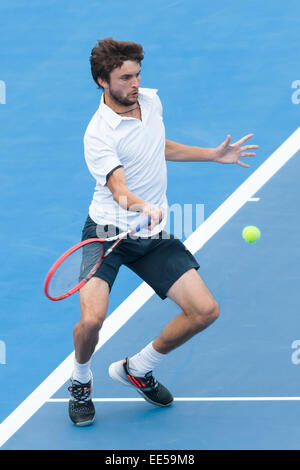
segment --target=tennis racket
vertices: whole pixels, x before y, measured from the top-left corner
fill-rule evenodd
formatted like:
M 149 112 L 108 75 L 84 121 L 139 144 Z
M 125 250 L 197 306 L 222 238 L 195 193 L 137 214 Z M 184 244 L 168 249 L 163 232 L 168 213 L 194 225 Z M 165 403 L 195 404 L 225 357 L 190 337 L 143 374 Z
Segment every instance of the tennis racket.
M 131 227 L 126 231 L 115 236 L 107 238 L 91 238 L 78 243 L 65 252 L 53 265 L 47 274 L 44 285 L 44 291 L 46 296 L 51 300 L 56 301 L 65 299 L 78 291 L 84 286 L 97 270 L 103 259 L 107 257 L 120 242 L 126 238 L 129 234 L 133 234 L 138 232 L 151 224 L 151 216 L 142 216 L 135 227 Z M 104 250 L 104 243 L 115 242 L 108 248 Z

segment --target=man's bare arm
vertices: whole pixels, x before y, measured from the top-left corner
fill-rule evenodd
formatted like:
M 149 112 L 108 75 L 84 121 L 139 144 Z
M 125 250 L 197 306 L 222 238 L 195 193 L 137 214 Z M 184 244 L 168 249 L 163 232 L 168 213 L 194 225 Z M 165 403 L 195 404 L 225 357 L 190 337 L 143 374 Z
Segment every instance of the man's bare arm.
M 249 165 L 240 161 L 239 157 L 251 157 L 257 154 L 254 152 L 246 152 L 249 150 L 258 149 L 259 145 L 244 145 L 246 141 L 253 137 L 254 134 L 248 134 L 234 143 L 231 143 L 231 138 L 230 134 L 217 148 L 204 148 L 185 145 L 168 140 L 165 143 L 165 156 L 166 160 L 175 161 L 186 161 L 194 162 L 192 161 L 215 162 L 225 164 L 237 164 L 249 169 Z
M 216 149 L 212 148 L 204 148 L 186 145 L 182 144 L 166 139 L 165 146 L 165 156 L 166 160 L 173 161 L 212 161 L 215 155 Z
M 113 198 L 123 209 L 135 212 L 140 212 L 151 217 L 151 229 L 161 221 L 163 217 L 163 211 L 144 200 L 130 191 L 127 186 L 125 173 L 123 168 L 121 167 L 115 170 L 109 177 L 107 182 L 107 186 L 110 190 L 113 196 Z
M 142 212 L 146 203 L 145 201 L 130 191 L 127 186 L 125 173 L 123 168 L 118 168 L 110 175 L 107 182 L 107 186 L 110 190 L 113 196 L 113 199 L 119 204 L 126 210 L 138 212 Z

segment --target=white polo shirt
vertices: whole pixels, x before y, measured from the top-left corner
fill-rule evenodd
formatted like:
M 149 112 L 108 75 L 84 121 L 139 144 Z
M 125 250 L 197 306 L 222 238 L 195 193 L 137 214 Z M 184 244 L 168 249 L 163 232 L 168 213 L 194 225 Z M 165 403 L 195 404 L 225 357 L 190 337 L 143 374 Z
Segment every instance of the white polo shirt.
M 165 130 L 162 115 L 162 106 L 156 89 L 139 88 L 138 100 L 141 108 L 142 120 L 130 117 L 120 116 L 104 103 L 102 95 L 99 107 L 89 123 L 84 136 L 84 147 L 85 159 L 90 172 L 96 181 L 95 191 L 89 209 L 89 215 L 96 223 L 101 225 L 112 224 L 124 230 L 133 225 L 140 218 L 141 214 L 124 209 L 114 200 L 111 192 L 106 185 L 108 175 L 117 167 L 122 166 L 125 172 L 127 186 L 130 191 L 149 203 L 164 210 L 164 220 L 151 231 L 145 229 L 138 233 L 142 236 L 154 235 L 163 229 L 166 223 L 168 203 L 166 195 L 167 183 L 167 176 L 165 154 Z

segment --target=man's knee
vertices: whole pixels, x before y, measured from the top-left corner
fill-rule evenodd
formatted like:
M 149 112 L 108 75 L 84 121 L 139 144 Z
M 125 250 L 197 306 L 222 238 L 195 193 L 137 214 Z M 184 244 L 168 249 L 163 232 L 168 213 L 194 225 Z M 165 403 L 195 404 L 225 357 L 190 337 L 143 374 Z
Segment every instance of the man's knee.
M 192 314 L 193 320 L 196 324 L 196 328 L 198 326 L 200 327 L 207 326 L 216 321 L 220 314 L 220 310 L 219 305 L 216 300 L 212 299 L 203 306 L 202 304 L 194 307 L 192 311 L 193 313 Z
M 214 300 L 214 301 L 211 307 L 209 315 L 212 320 L 213 321 L 214 321 L 218 318 L 220 314 L 220 310 L 218 302 Z
M 100 329 L 105 319 L 107 310 L 108 302 L 108 298 L 109 292 L 107 283 L 98 278 L 93 278 L 80 290 L 80 295 L 81 319 L 79 325 L 86 330 L 92 331 Z
M 93 331 L 98 331 L 101 329 L 104 319 L 98 316 L 90 316 L 92 317 L 88 317 L 81 320 L 81 325 L 84 329 L 92 332 Z
M 81 319 L 74 327 L 74 333 L 75 337 L 88 338 L 98 337 L 98 334 L 102 326 L 103 322 L 101 319 L 92 317 L 88 317 L 86 318 L 81 318 Z

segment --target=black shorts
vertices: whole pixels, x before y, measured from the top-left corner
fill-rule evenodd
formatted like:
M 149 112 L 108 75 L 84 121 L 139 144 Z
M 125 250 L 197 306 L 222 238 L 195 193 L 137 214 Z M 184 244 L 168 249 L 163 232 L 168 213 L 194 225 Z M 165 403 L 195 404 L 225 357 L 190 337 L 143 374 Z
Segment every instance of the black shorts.
M 192 268 L 199 269 L 199 264 L 191 253 L 180 240 L 171 234 L 162 231 L 153 237 L 134 237 L 130 236 L 120 242 L 108 256 L 104 258 L 94 275 L 106 281 L 109 285 L 110 291 L 112 287 L 121 265 L 125 265 L 133 271 L 149 285 L 150 285 L 160 298 L 165 299 L 167 292 L 176 280 L 180 278 L 184 273 Z M 104 233 L 114 232 L 115 234 L 120 232 L 117 228 L 108 225 L 104 226 L 98 225 L 88 216 L 85 223 L 82 233 L 82 241 L 91 238 L 99 238 L 99 232 L 102 238 Z M 105 250 L 114 242 L 104 242 L 104 250 Z

